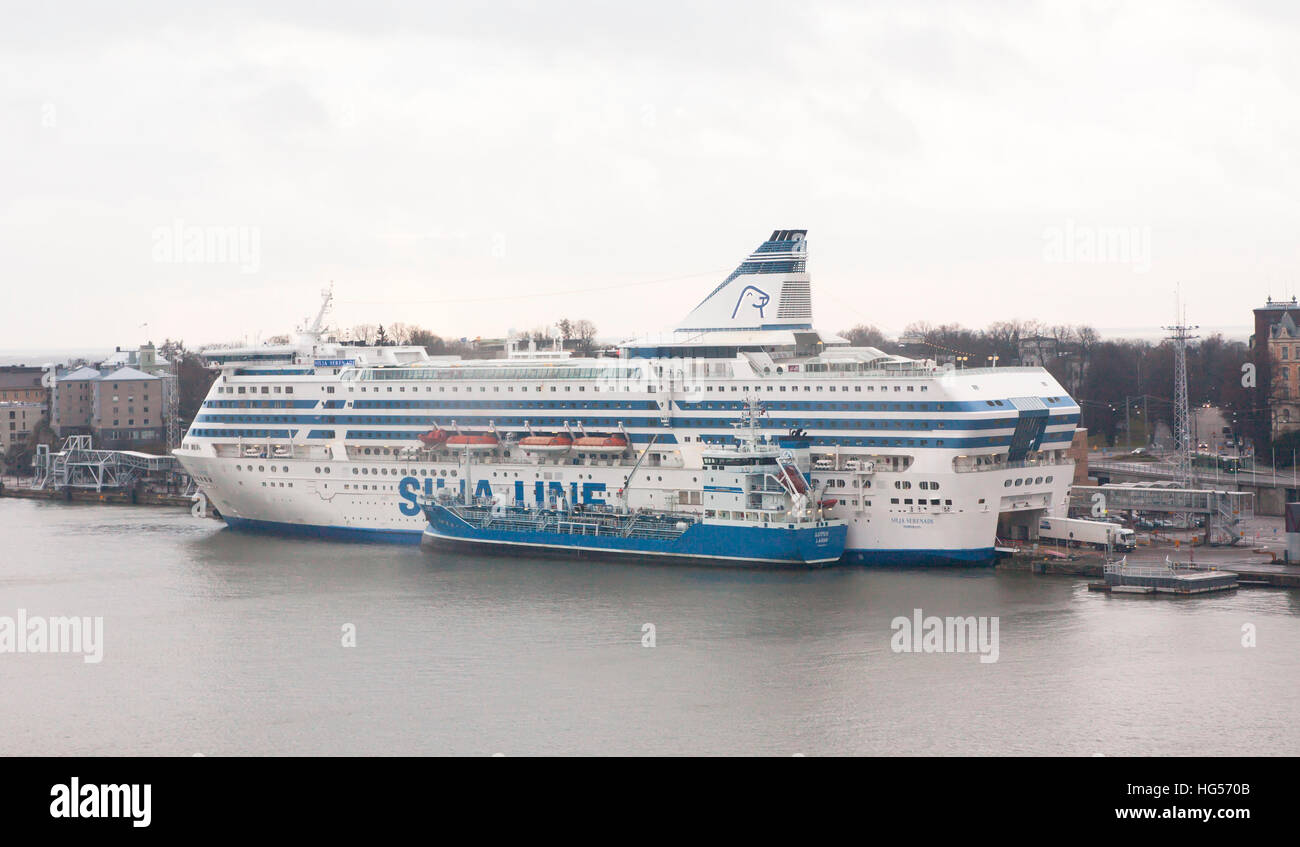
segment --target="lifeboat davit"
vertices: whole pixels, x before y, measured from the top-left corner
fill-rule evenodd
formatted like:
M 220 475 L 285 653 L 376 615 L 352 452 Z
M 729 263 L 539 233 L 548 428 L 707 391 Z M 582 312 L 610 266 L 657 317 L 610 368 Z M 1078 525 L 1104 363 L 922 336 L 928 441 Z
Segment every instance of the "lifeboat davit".
M 610 435 L 581 436 L 573 441 L 573 446 L 576 451 L 592 454 L 601 454 L 610 455 L 621 454 L 628 449 L 629 443 L 625 435 L 618 434 Z
M 493 450 L 498 446 L 499 440 L 497 436 L 490 433 L 484 434 L 453 434 L 446 439 L 445 444 L 448 448 L 462 450 L 467 448 L 472 451 Z
M 807 482 L 802 473 L 800 473 L 796 467 L 786 464 L 782 464 L 782 472 L 784 476 L 796 493 L 803 494 L 808 491 L 808 487 Z
M 418 435 L 417 439 L 428 447 L 435 447 L 444 443 L 447 439 L 449 435 L 447 431 L 439 429 L 433 429 L 428 432 Z
M 527 453 L 546 454 L 561 454 L 566 453 L 573 447 L 573 438 L 564 432 L 551 435 L 531 435 L 521 438 L 519 442 L 520 447 Z

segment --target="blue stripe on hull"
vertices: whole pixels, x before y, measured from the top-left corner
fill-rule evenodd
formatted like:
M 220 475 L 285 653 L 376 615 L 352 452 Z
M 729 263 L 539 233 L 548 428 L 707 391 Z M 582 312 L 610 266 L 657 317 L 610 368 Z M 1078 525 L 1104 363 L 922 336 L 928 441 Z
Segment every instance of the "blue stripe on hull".
M 240 518 L 223 515 L 224 520 L 230 528 L 242 531 L 265 533 L 297 537 L 306 537 L 323 539 L 391 543 L 419 544 L 422 534 L 422 529 L 402 530 L 374 529 L 358 527 L 326 526 L 299 524 Z
M 500 543 L 470 540 L 425 533 L 423 545 L 437 549 L 466 552 L 477 555 L 490 554 L 553 558 L 570 560 L 635 561 L 639 564 L 690 565 L 701 565 L 713 567 L 804 568 L 819 568 L 835 566 L 838 562 L 771 561 L 760 562 L 742 559 L 723 559 L 684 555 L 649 554 L 628 550 L 615 550 L 566 548 L 543 545 L 504 545 Z
M 995 550 L 992 546 L 985 548 L 959 549 L 899 549 L 895 550 L 873 549 L 846 549 L 841 563 L 874 566 L 912 567 L 923 566 L 970 566 L 991 565 L 995 560 Z
M 694 523 L 680 536 L 666 540 L 610 535 L 581 535 L 511 529 L 475 528 L 445 508 L 434 506 L 425 508 L 431 522 L 426 538 L 430 544 L 446 540 L 475 543 L 487 547 L 563 550 L 583 554 L 628 555 L 697 560 L 723 564 L 759 563 L 800 565 L 833 563 L 840 558 L 847 532 L 845 525 L 800 528 L 739 526 Z
M 379 543 L 419 544 L 423 535 L 423 530 L 388 530 L 351 527 L 296 524 L 223 516 L 228 526 L 235 530 L 298 537 Z M 846 549 L 840 563 L 868 566 L 909 567 L 926 566 L 975 566 L 991 564 L 995 559 L 994 547 L 946 550 L 932 549 L 884 550 Z

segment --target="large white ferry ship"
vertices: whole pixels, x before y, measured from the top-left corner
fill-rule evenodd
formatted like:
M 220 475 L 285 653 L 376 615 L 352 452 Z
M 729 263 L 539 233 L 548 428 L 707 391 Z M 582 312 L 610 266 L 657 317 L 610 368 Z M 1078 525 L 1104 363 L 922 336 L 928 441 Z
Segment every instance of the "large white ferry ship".
M 469 459 L 474 496 L 525 504 L 621 502 L 635 508 L 709 511 L 702 499 L 705 452 L 734 440 L 732 423 L 755 399 L 762 407 L 762 429 L 776 442 L 807 444 L 811 452 L 810 481 L 827 515 L 848 523 L 845 561 L 869 564 L 973 564 L 992 560 L 997 536 L 1023 537 L 1042 515 L 1063 514 L 1074 467 L 1068 452 L 1080 409 L 1047 370 L 1021 367 L 955 369 L 850 344 L 813 326 L 806 230 L 777 230 L 668 333 L 624 342 L 617 356 L 583 358 L 512 341 L 504 358 L 472 360 L 430 358 L 422 347 L 363 347 L 339 342 L 323 329 L 330 298 L 293 344 L 205 349 L 209 365 L 221 371 L 176 454 L 230 527 L 418 543 L 426 524 L 417 499 L 448 487 L 460 492 Z

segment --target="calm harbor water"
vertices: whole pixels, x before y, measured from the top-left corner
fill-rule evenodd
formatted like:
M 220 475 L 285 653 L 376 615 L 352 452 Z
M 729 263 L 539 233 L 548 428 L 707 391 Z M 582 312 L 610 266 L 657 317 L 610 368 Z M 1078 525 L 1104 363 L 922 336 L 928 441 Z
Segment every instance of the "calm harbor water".
M 1295 695 L 1300 676 L 1300 594 L 1265 589 L 1197 599 L 1120 598 L 1088 593 L 1083 580 L 992 572 L 841 569 L 774 572 L 435 555 L 407 547 L 296 540 L 240 534 L 180 510 L 82 505 L 0 499 L 0 616 L 102 616 L 103 660 L 91 665 L 75 655 L 0 653 L 0 755 L 530 754 L 1299 754 Z M 982 664 L 975 653 L 894 653 L 891 620 L 920 608 L 927 615 L 998 616 L 999 661 Z M 646 622 L 655 626 L 656 647 L 641 646 Z M 1245 624 L 1255 627 L 1257 647 L 1241 646 Z M 356 627 L 356 647 L 341 646 L 346 624 Z

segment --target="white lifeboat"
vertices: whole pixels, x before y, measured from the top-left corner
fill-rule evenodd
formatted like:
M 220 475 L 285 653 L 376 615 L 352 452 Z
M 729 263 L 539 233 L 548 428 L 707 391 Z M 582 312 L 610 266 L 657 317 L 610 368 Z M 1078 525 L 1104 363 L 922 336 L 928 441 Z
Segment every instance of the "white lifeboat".
M 474 452 L 495 450 L 499 443 L 498 437 L 492 433 L 457 433 L 449 436 L 444 442 L 447 448 L 454 450 L 463 450 L 467 448 Z
M 566 433 L 556 433 L 551 435 L 531 435 L 523 437 L 519 441 L 520 448 L 530 454 L 559 455 L 569 452 L 573 448 L 574 439 Z
M 573 440 L 573 448 L 579 452 L 583 453 L 605 455 L 618 455 L 623 453 L 628 449 L 629 445 L 627 437 L 621 434 L 612 434 L 610 435 L 581 436 Z

